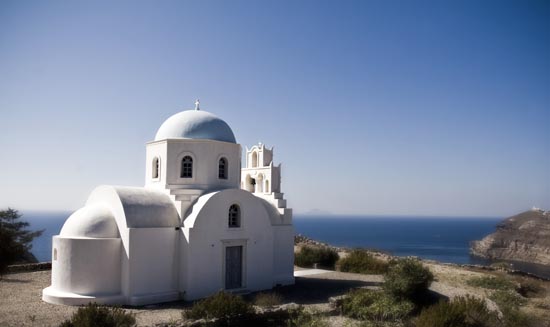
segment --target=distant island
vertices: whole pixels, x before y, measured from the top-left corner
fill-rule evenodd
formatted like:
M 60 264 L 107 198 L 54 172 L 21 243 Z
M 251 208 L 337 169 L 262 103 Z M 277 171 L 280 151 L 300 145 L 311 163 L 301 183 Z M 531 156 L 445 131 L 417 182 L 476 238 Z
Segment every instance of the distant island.
M 534 207 L 533 209 L 508 218 L 498 225 L 496 232 L 489 235 L 478 241 L 471 242 L 471 254 L 489 259 L 512 260 L 539 264 L 546 265 L 550 265 L 550 211 L 545 211 Z

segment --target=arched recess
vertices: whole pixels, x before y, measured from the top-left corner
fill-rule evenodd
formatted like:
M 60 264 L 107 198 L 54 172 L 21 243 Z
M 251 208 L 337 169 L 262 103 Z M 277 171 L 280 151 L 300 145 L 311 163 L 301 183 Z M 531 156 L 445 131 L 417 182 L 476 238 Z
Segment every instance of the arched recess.
M 256 178 L 256 185 L 255 192 L 259 193 L 263 193 L 264 179 L 264 178 L 263 174 L 259 174 Z
M 192 178 L 193 176 L 193 158 L 190 156 L 184 156 L 181 162 L 181 168 L 180 177 L 183 178 Z
M 256 151 L 253 151 L 252 154 L 252 167 L 258 167 L 258 155 Z
M 265 182 L 264 192 L 267 193 L 271 193 L 270 191 L 269 184 L 270 184 L 268 179 L 266 179 Z
M 237 228 L 241 227 L 241 216 L 240 209 L 239 205 L 235 204 L 234 204 L 230 206 L 228 214 L 228 227 L 231 228 Z
M 219 159 L 218 166 L 218 178 L 221 179 L 227 179 L 228 177 L 228 162 L 226 158 L 223 157 Z
M 152 163 L 152 178 L 154 179 L 158 179 L 160 176 L 160 161 L 158 157 L 154 157 Z
M 246 182 L 245 189 L 250 192 L 253 193 L 255 188 L 255 183 L 256 183 L 254 178 L 253 178 L 248 174 L 246 177 Z

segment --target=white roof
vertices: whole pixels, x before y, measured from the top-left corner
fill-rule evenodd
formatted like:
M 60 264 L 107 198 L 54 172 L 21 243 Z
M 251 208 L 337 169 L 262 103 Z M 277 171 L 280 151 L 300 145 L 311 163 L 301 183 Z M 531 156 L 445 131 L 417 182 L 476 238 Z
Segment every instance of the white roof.
M 86 206 L 97 203 L 102 203 L 107 205 L 113 212 L 116 218 L 121 218 L 125 223 L 120 227 L 127 228 L 150 228 L 177 227 L 180 225 L 179 216 L 175 207 L 169 196 L 161 191 L 139 187 L 112 186 L 104 185 L 96 188 L 89 196 Z
M 66 237 L 78 237 L 101 238 L 118 238 L 119 234 L 116 222 L 113 213 L 107 206 L 100 204 L 91 204 L 93 205 L 88 205 L 74 212 L 65 222 L 60 232 L 60 235 Z
M 119 224 L 121 228 L 156 228 L 177 227 L 181 225 L 176 208 L 168 195 L 156 190 L 147 189 L 139 187 L 105 186 L 99 186 L 93 191 L 84 207 L 74 212 L 66 221 L 61 229 L 60 236 L 80 238 L 120 238 Z
M 167 139 L 206 139 L 226 142 L 237 143 L 233 132 L 227 123 L 212 113 L 200 110 L 186 110 L 178 113 L 168 118 L 160 127 L 155 136 L 155 141 Z

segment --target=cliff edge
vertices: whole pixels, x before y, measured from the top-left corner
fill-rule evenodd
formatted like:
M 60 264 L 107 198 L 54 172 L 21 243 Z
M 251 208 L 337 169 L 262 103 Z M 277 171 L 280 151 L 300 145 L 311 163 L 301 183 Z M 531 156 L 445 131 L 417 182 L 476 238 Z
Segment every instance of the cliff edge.
M 495 233 L 490 234 L 479 241 L 472 241 L 470 248 L 472 254 L 478 256 L 491 259 L 496 259 L 513 260 L 534 263 L 546 265 L 550 265 L 550 211 L 545 211 L 538 209 L 533 209 L 508 218 L 499 224 Z

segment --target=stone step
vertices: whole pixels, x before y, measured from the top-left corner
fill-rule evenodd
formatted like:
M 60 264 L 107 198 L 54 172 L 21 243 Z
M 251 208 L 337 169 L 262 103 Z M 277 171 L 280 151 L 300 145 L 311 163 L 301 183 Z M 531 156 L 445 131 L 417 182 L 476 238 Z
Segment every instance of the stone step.
M 287 199 L 275 199 L 275 203 L 277 208 L 286 208 L 287 201 L 285 200 Z
M 275 199 L 283 199 L 284 193 L 274 192 L 273 191 L 273 195 Z

